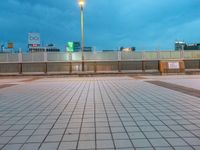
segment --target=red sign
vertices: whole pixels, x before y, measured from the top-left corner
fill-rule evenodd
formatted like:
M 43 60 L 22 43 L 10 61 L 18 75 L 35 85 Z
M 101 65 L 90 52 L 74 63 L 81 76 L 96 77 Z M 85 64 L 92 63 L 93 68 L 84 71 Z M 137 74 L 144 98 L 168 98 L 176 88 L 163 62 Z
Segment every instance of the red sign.
M 38 47 L 40 45 L 36 44 L 32 44 L 32 47 Z

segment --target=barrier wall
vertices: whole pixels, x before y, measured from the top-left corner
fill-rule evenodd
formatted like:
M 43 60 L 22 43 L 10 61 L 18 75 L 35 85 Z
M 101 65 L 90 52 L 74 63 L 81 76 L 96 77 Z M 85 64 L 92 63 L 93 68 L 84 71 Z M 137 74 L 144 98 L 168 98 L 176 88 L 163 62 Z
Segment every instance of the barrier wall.
M 85 62 L 84 64 L 84 68 L 85 70 L 86 71 L 82 72 L 82 62 L 40 62 L 34 63 L 36 62 L 30 63 L 0 63 L 0 74 L 66 74 L 87 73 L 108 73 L 119 72 L 123 73 L 128 72 L 159 72 L 160 61 L 111 61 L 107 62 L 107 61 L 102 62 L 98 61 L 99 62 L 94 61 L 96 62 Z M 192 70 L 197 69 L 195 70 L 200 70 L 200 60 L 186 60 L 185 62 L 184 60 L 186 70 Z
M 48 52 L 50 53 L 45 52 L 33 53 L 21 53 L 13 54 L 9 53 L 5 54 L 0 53 L 0 74 L 33 74 L 37 73 L 42 74 L 58 74 L 63 73 L 67 74 L 78 73 L 97 73 L 122 72 L 155 72 L 155 71 L 159 72 L 159 66 L 160 66 L 159 62 L 165 60 L 183 60 L 185 65 L 186 70 L 200 70 L 200 51 L 154 51 L 150 52 L 84 52 L 84 72 L 82 72 L 82 53 L 78 52 L 76 53 Z

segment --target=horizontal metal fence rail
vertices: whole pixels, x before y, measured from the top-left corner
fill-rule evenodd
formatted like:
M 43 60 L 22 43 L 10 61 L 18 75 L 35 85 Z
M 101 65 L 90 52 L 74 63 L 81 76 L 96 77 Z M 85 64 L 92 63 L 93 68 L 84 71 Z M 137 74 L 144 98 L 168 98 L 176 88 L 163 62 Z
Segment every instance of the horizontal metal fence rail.
M 155 60 L 191 60 L 200 59 L 200 50 L 198 51 L 155 51 L 135 52 L 85 52 L 84 55 L 84 61 L 88 62 L 91 61 L 139 61 L 144 60 L 142 61 Z M 30 62 L 77 62 L 82 61 L 82 56 L 81 52 L 68 53 L 62 52 L 38 52 L 36 53 L 0 53 L 0 63 L 5 63 Z

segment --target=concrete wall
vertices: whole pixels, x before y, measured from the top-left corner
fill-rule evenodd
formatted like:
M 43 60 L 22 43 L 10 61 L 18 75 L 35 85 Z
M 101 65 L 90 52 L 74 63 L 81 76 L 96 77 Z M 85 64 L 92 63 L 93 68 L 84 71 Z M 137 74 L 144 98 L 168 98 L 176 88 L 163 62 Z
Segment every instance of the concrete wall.
M 19 64 L 13 63 L 8 63 L 10 64 L 4 63 L 0 63 L 0 73 L 19 73 Z
M 47 63 L 47 71 L 48 73 L 52 73 L 59 72 L 57 73 L 62 72 L 69 73 L 70 71 L 70 64 L 68 63 L 64 63 L 66 62 L 62 63 L 64 62 L 58 62 L 54 63 Z
M 46 68 L 45 63 L 25 63 L 23 64 L 22 65 L 22 73 L 35 73 L 33 72 L 38 73 L 44 73 L 45 71 L 45 66 Z
M 200 60 L 186 60 L 185 63 L 185 68 L 188 69 L 198 69 L 199 68 L 200 70 Z
M 0 63 L 0 74 L 33 74 L 37 73 L 44 74 L 49 73 L 47 74 L 52 74 L 56 73 L 57 74 L 64 73 L 68 74 L 73 73 L 82 73 L 82 62 L 52 62 L 44 63 L 46 62 L 41 62 L 35 63 L 37 62 L 34 62 L 30 63 Z M 97 61 L 93 61 L 89 62 L 85 62 L 84 64 L 85 72 L 90 72 L 94 73 L 107 72 L 132 72 L 137 71 L 142 72 L 147 71 L 149 72 L 157 70 L 159 73 L 159 61 L 103 61 L 95 62 Z M 200 71 L 200 60 L 185 60 L 185 66 L 187 70 L 194 69 L 199 69 Z

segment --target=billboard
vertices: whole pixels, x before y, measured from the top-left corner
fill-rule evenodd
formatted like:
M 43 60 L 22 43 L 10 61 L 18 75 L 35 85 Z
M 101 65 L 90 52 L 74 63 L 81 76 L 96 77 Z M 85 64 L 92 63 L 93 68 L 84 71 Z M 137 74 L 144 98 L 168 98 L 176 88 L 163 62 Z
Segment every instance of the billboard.
M 31 46 L 35 47 L 40 46 L 40 33 L 28 33 L 28 45 Z

